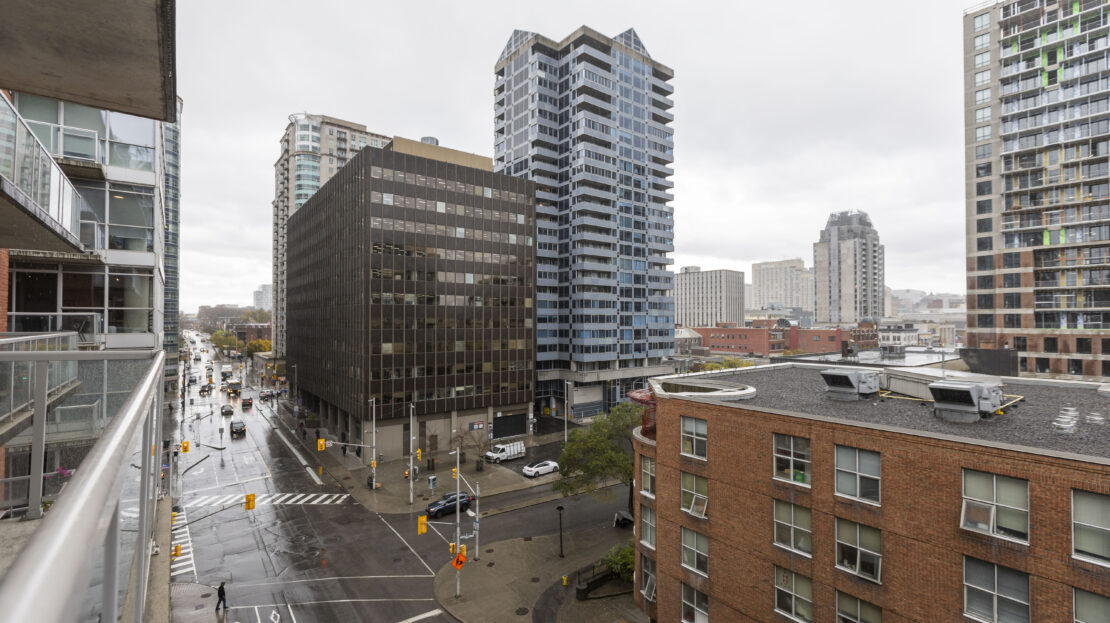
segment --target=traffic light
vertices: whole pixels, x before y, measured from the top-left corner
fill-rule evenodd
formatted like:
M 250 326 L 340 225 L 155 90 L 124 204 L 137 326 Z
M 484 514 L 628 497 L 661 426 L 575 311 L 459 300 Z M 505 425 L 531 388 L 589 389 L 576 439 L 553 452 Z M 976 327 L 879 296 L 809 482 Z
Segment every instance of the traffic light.
M 452 470 L 452 478 L 457 480 L 458 476 L 458 468 L 453 467 Z
M 418 517 L 418 535 L 424 535 L 427 531 L 427 516 L 422 515 Z
M 321 438 L 317 440 L 317 447 L 318 451 L 324 451 L 326 446 L 326 444 L 325 439 Z
M 459 548 L 459 552 L 465 559 L 467 552 L 467 548 L 466 544 L 461 544 Z
M 172 512 L 171 515 L 171 525 L 174 525 L 176 521 L 176 518 L 177 512 Z
M 188 453 L 189 451 L 190 446 L 190 442 L 188 441 L 182 441 L 182 453 Z
M 178 544 L 174 546 L 173 553 L 173 557 L 179 557 L 181 554 L 181 546 L 182 545 Z
M 245 510 L 253 510 L 255 507 L 255 493 L 245 495 Z
M 376 460 L 371 460 L 371 467 L 374 469 L 376 469 Z
M 449 548 L 450 552 L 452 555 L 456 554 L 456 543 L 452 542 L 449 543 Z
M 419 447 L 416 450 L 416 455 L 417 461 L 423 460 L 422 459 L 422 451 Z

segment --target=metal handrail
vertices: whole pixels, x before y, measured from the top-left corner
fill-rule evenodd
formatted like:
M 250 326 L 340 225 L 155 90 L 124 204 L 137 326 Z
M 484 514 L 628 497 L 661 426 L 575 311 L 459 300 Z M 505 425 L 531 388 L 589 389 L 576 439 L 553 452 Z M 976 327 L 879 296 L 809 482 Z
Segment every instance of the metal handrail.
M 130 446 L 144 423 L 151 405 L 160 402 L 156 399 L 161 387 L 165 353 L 157 350 L 142 378 L 82 463 L 71 481 L 7 572 L 0 586 L 0 604 L 4 604 L 4 618 L 8 620 L 58 622 L 71 620 L 77 602 L 83 595 L 92 562 L 85 557 L 90 545 L 99 542 L 100 522 L 90 520 L 90 511 L 116 505 L 120 494 L 116 487 L 120 471 L 129 465 Z M 118 353 L 113 357 L 106 352 L 75 352 L 0 353 L 0 360 L 48 360 L 137 359 L 136 353 Z M 147 543 L 136 542 L 136 557 L 147 550 Z M 139 572 L 146 573 L 143 565 Z

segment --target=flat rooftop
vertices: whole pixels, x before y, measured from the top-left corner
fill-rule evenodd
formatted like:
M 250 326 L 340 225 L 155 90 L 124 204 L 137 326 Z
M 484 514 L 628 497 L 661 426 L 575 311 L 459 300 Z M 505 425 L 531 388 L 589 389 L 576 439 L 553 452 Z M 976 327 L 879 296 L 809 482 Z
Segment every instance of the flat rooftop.
M 839 352 L 807 355 L 789 356 L 790 361 L 807 362 L 827 362 L 846 365 L 880 366 L 884 367 L 899 366 L 937 366 L 942 362 L 954 362 L 960 359 L 959 354 L 951 349 L 936 349 L 920 347 L 907 347 L 904 355 L 888 356 L 884 358 L 879 350 L 868 350 L 859 352 L 854 358 L 843 358 Z M 780 362 L 784 359 L 775 358 Z
M 947 436 L 962 441 L 992 445 L 1008 445 L 1026 451 L 1072 454 L 1076 460 L 1096 459 L 1098 463 L 1110 464 L 1110 392 L 1099 393 L 1099 384 L 1092 383 L 993 377 L 1002 380 L 1006 403 L 1021 395 L 1023 399 L 1006 409 L 1003 415 L 994 415 L 973 423 L 951 423 L 935 416 L 932 402 L 875 395 L 858 401 L 837 400 L 828 396 L 820 371 L 837 366 L 801 365 L 789 363 L 696 374 L 652 378 L 653 389 L 660 398 L 677 398 L 750 409 L 808 416 L 931 436 Z M 711 394 L 686 394 L 679 396 L 662 389 L 668 383 L 672 392 L 683 391 L 678 385 L 716 390 L 749 387 L 756 389 L 756 397 L 743 400 L 716 398 Z M 1051 424 L 1063 407 L 1076 407 L 1081 420 L 1074 434 L 1057 432 Z M 1106 423 L 1099 425 L 1086 422 L 1085 417 L 1093 412 L 1106 417 Z M 950 372 L 948 380 L 967 379 L 970 375 Z

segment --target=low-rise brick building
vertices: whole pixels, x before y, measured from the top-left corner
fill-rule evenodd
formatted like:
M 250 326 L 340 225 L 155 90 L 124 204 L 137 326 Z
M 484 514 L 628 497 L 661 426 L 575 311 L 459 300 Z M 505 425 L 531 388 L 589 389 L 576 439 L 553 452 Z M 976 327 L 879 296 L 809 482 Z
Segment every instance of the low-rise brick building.
M 747 327 L 727 327 L 695 328 L 691 329 L 702 335 L 702 346 L 717 354 L 748 354 L 762 356 L 780 355 L 786 352 L 812 353 L 839 352 L 841 340 L 850 339 L 848 331 L 837 328 L 826 329 L 814 328 L 801 328 L 796 325 L 772 321 L 764 321 L 759 326 Z
M 1110 427 L 1099 415 L 1110 411 L 1110 395 L 1093 384 L 1002 378 L 1000 406 L 973 423 L 955 423 L 933 402 L 915 397 L 936 381 L 992 384 L 992 379 L 917 369 L 880 370 L 881 386 L 895 386 L 906 394 L 883 390 L 853 401 L 834 400 L 818 365 L 777 365 L 652 379 L 654 404 L 636 433 L 636 600 L 653 620 L 666 621 L 839 621 L 843 622 L 1026 621 L 1053 623 L 1102 621 L 1110 609 Z

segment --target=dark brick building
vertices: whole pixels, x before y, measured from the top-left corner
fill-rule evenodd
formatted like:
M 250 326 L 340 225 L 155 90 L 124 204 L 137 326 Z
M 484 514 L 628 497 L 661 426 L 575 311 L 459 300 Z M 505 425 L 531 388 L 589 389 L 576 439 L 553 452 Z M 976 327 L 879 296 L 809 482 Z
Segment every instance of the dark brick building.
M 953 424 L 936 416 L 931 402 L 885 392 L 850 402 L 829 399 L 818 366 L 785 365 L 652 379 L 655 407 L 635 436 L 638 501 L 636 505 L 636 600 L 654 621 L 837 621 L 841 622 L 1028 621 L 1051 623 L 1101 621 L 1110 610 L 1110 426 L 1097 417 L 1110 406 L 1110 397 L 1096 385 L 1003 379 L 1004 411 L 971 424 Z M 886 370 L 884 386 L 897 374 L 903 383 L 929 383 L 931 373 Z M 1062 406 L 1076 407 L 1079 421 L 1069 433 L 1059 425 Z
M 364 148 L 288 220 L 287 364 L 289 377 L 304 406 L 320 415 L 331 433 L 370 444 L 372 398 L 376 403 L 378 453 L 390 458 L 408 453 L 409 404 L 415 404 L 418 446 L 432 452 L 451 447 L 452 430 L 500 437 L 527 433 L 534 391 L 535 192 L 533 182 L 492 172 L 489 158 L 397 138 L 387 148 Z

